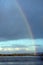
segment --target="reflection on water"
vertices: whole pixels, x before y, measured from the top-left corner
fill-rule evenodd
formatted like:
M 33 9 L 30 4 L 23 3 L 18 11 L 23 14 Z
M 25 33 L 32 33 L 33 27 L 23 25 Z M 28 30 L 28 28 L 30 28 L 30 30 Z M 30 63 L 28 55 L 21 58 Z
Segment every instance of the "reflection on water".
M 39 65 L 37 64 L 42 65 L 43 65 L 43 63 L 40 59 L 40 56 L 19 56 L 21 57 L 17 56 L 13 57 L 15 56 L 0 56 L 0 65 Z

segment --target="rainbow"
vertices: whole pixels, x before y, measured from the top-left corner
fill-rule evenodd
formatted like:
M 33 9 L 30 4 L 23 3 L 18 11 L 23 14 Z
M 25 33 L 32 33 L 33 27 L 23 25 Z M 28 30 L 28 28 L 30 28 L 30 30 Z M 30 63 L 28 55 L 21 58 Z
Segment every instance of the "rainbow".
M 28 38 L 30 34 L 31 41 L 32 39 L 32 41 L 31 45 L 32 44 L 35 46 L 34 36 L 33 35 L 31 27 L 27 19 L 25 14 L 22 9 L 19 3 L 18 4 L 18 0 L 15 0 L 16 6 L 18 8 L 19 12 L 21 15 L 24 21 L 22 22 L 24 23 L 28 33 Z M 15 40 L 14 41 L 10 40 L 12 41 L 8 41 L 0 42 L 0 45 L 4 45 L 2 44 L 5 43 L 3 44 L 8 43 L 6 44 L 10 43 L 10 45 L 13 41 L 14 44 Z M 23 40 L 20 41 L 19 39 L 18 41 L 15 42 L 18 43 L 23 41 Z M 25 40 L 24 40 L 23 44 L 25 42 L 25 44 L 27 43 L 28 45 L 27 41 L 26 43 Z M 36 47 L 34 47 L 35 51 L 36 54 Z M 0 48 L 1 51 L 3 49 L 1 48 Z M 28 50 L 27 47 L 26 49 Z M 28 41 L 29 42 L 29 38 Z M 23 43 L 21 43 L 21 44 L 22 44 Z M 18 48 L 17 47 L 17 49 L 18 49 Z M 6 50 L 6 49 L 5 48 L 5 50 Z
M 24 20 L 24 23 L 27 29 L 28 33 L 29 36 L 30 34 L 31 39 L 35 39 L 34 38 L 31 27 L 28 20 L 27 20 L 26 16 L 21 7 L 17 0 L 16 1 L 16 5 L 19 10 L 19 11 L 21 15 Z M 35 42 L 33 41 L 32 42 L 35 46 Z M 35 48 L 35 55 L 36 53 L 36 46 Z

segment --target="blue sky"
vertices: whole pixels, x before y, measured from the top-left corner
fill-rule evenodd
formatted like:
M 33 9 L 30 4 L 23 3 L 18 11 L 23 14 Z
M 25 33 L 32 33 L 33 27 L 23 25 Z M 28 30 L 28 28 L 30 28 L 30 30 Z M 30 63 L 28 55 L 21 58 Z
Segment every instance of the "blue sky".
M 12 45 L 14 44 L 14 48 L 17 47 L 17 48 L 20 47 L 24 48 L 23 47 L 27 48 L 28 47 L 29 49 L 29 45 L 35 45 L 37 48 L 37 45 L 39 45 L 41 46 L 36 49 L 39 49 L 40 48 L 40 51 L 43 50 L 42 48 L 41 50 L 41 48 L 43 45 L 43 0 L 0 0 L 0 47 L 4 46 L 2 45 L 7 46 L 7 45 L 13 47 Z M 24 52 L 29 52 L 25 50 L 23 51 L 23 49 L 18 52 L 21 52 L 19 53 Z M 34 47 L 33 47 L 34 49 L 36 48 Z

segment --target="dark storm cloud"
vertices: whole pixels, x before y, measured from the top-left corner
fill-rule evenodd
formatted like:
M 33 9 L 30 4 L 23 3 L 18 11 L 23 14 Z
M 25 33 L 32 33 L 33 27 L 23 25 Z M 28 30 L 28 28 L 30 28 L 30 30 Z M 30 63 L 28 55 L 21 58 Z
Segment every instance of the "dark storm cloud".
M 22 16 L 21 16 L 19 11 L 16 5 L 16 1 L 15 3 L 16 0 L 0 0 L 0 41 L 5 40 L 14 39 L 27 38 L 28 38 L 28 34 L 25 26 L 23 22 Z M 30 26 L 32 30 L 34 38 L 43 38 L 43 0 L 17 0 L 21 6 L 23 10 L 26 15 L 27 18 L 30 24 Z M 29 37 L 30 39 L 30 36 Z
M 13 39 L 26 38 L 28 37 L 27 31 L 23 22 L 23 19 L 20 13 L 19 12 L 19 11 L 16 5 L 16 1 L 15 3 L 16 0 L 0 0 L 0 41 L 3 40 Z
M 25 13 L 28 20 L 30 24 L 34 37 L 35 38 L 43 38 L 43 0 L 18 0 L 20 5 L 21 5 L 22 8 Z

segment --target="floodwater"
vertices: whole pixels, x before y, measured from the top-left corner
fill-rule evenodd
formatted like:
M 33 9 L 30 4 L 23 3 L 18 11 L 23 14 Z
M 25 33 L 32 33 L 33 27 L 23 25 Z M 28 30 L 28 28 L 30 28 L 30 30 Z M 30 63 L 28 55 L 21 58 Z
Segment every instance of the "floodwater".
M 40 60 L 40 56 L 14 56 L 16 57 L 12 56 L 0 56 L 0 65 L 43 65 L 43 62 Z

